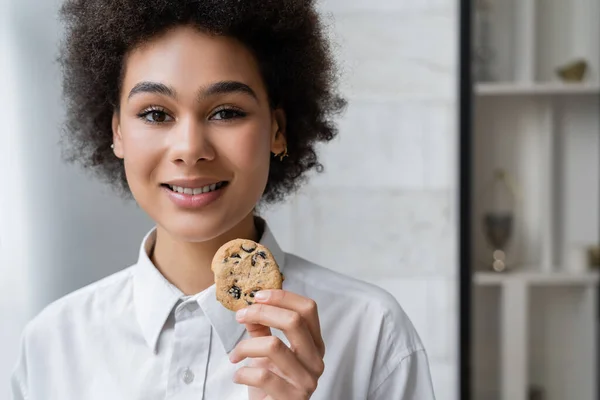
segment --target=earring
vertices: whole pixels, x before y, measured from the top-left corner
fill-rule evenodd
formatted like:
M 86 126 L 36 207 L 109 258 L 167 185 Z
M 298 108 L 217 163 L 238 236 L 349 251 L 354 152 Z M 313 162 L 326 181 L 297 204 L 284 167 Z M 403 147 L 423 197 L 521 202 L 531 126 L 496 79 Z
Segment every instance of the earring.
M 287 145 L 286 145 L 283 152 L 276 154 L 276 156 L 278 156 L 281 162 L 286 157 L 288 157 L 288 154 Z
M 110 147 L 112 148 L 110 149 L 114 149 L 115 145 L 114 147 L 114 143 L 113 144 L 112 143 Z

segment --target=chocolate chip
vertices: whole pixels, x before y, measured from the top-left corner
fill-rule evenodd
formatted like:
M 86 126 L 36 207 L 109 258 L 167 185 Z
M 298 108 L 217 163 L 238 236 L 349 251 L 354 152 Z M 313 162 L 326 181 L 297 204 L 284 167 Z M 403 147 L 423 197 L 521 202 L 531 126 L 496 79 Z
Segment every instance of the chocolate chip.
M 248 253 L 252 253 L 256 248 L 256 246 L 250 245 L 252 247 L 246 248 L 243 243 L 241 246 L 242 250 L 243 250 Z
M 236 299 L 240 299 L 241 295 L 241 290 L 240 288 L 236 286 L 232 286 L 229 290 L 228 292 L 230 296 L 234 297 Z
M 231 255 L 231 258 L 237 258 L 241 259 L 241 256 L 237 253 L 235 253 Z
M 266 259 L 266 253 L 262 251 L 259 251 L 253 255 L 251 259 L 251 265 L 254 266 L 255 266 L 258 258 L 259 257 Z
M 247 300 L 244 301 L 248 304 L 246 305 L 251 305 L 254 303 Z

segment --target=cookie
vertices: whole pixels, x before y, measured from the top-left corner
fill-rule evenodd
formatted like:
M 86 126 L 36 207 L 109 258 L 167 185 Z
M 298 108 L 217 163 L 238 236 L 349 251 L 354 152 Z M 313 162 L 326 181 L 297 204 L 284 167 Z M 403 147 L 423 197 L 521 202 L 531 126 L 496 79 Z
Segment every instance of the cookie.
M 229 310 L 236 311 L 254 303 L 254 293 L 264 289 L 281 289 L 283 280 L 284 279 L 274 258 L 270 251 L 264 246 L 251 240 L 241 239 L 235 239 L 221 246 L 213 258 L 211 268 L 214 274 L 217 300 Z

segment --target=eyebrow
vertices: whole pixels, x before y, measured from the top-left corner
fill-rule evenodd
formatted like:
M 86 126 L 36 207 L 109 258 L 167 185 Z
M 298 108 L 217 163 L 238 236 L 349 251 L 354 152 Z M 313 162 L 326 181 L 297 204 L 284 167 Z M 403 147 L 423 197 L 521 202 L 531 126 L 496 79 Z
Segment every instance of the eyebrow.
M 231 93 L 243 93 L 249 95 L 258 101 L 258 97 L 252 88 L 242 82 L 236 81 L 220 81 L 212 84 L 205 88 L 201 88 L 198 92 L 197 98 L 200 101 L 212 96 Z M 144 81 L 136 84 L 131 90 L 128 96 L 128 100 L 131 99 L 134 95 L 142 93 L 153 93 L 167 96 L 177 100 L 177 93 L 175 89 L 162 83 L 148 81 Z

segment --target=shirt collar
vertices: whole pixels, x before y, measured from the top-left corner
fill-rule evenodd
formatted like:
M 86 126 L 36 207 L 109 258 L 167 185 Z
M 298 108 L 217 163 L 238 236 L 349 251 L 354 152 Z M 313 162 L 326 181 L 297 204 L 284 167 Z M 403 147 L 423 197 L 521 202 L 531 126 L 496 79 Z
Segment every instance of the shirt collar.
M 179 300 L 185 297 L 183 293 L 163 276 L 154 265 L 149 257 L 150 252 L 154 246 L 156 235 L 156 227 L 145 235 L 140 248 L 138 261 L 133 269 L 133 297 L 136 313 L 143 335 L 148 346 L 155 352 L 157 351 L 157 343 L 167 318 Z M 202 292 L 190 297 L 187 301 L 197 301 L 210 322 L 221 342 L 226 353 L 230 352 L 235 346 L 243 334 L 245 329 L 244 325 L 238 323 L 235 318 L 235 313 L 227 309 L 216 300 L 215 284 Z M 256 223 L 263 225 L 263 234 L 259 242 L 271 251 L 282 272 L 285 264 L 285 254 L 279 246 L 271 230 L 264 220 L 257 218 Z

